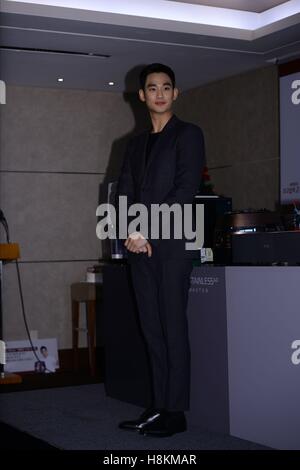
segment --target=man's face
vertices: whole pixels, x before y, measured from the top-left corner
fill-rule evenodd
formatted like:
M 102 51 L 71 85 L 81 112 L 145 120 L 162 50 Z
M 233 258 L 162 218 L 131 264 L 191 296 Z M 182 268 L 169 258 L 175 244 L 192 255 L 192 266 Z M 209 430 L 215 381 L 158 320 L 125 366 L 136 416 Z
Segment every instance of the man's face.
M 145 102 L 147 107 L 150 112 L 154 112 L 160 114 L 167 112 L 172 108 L 173 101 L 175 101 L 178 95 L 178 91 L 177 88 L 173 88 L 171 80 L 169 76 L 164 73 L 160 72 L 158 73 L 153 73 L 148 75 L 146 81 L 145 86 L 145 90 L 139 89 L 139 96 L 141 101 Z

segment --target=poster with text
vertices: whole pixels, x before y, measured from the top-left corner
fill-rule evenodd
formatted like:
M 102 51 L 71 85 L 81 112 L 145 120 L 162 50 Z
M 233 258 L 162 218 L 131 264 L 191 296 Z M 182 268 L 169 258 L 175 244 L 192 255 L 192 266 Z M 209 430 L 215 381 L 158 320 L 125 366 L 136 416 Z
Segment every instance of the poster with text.
M 300 205 L 300 71 L 280 78 L 280 139 L 281 185 L 281 203 L 285 204 L 297 202 L 298 209 Z
M 5 372 L 17 372 L 34 371 L 38 373 L 54 373 L 59 367 L 57 342 L 56 338 L 52 338 L 48 339 L 43 339 L 33 340 L 34 352 L 29 340 L 13 341 L 6 342 L 6 357 Z

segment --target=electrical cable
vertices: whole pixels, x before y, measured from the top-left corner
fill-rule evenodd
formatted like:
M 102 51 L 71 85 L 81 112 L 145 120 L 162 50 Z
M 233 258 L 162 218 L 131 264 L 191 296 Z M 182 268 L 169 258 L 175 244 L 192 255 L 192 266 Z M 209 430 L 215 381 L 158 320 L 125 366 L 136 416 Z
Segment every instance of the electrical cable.
M 45 361 L 41 361 L 36 352 L 35 347 L 33 344 L 30 333 L 26 316 L 25 306 L 23 292 L 20 272 L 18 260 L 15 260 L 16 267 L 17 273 L 18 285 L 21 304 L 21 307 L 23 319 L 26 331 L 32 350 L 33 353 L 35 357 L 39 363 Z M 5 230 L 6 235 L 7 243 L 10 243 L 9 229 L 8 224 L 4 215 L 3 211 L 0 208 L 0 221 L 2 224 Z M 45 363 L 44 362 L 45 367 L 45 371 L 51 372 L 53 372 L 48 369 L 47 368 Z

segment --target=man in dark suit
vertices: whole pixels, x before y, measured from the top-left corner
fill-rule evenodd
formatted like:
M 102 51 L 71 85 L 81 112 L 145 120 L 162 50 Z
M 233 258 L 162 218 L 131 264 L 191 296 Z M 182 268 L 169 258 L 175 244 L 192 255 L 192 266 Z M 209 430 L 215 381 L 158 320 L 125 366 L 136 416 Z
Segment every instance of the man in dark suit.
M 187 250 L 185 233 L 180 240 L 175 235 L 175 221 L 170 221 L 170 239 L 164 239 L 159 231 L 158 239 L 151 235 L 152 219 L 145 237 L 141 229 L 130 233 L 125 243 L 128 252 L 128 256 L 141 326 L 147 346 L 151 369 L 152 385 L 152 402 L 137 420 L 120 422 L 120 429 L 136 430 L 145 435 L 160 436 L 169 436 L 186 430 L 186 421 L 184 411 L 189 409 L 190 361 L 190 353 L 186 312 L 192 260 L 198 254 L 193 250 Z M 172 106 L 178 95 L 178 90 L 175 86 L 175 76 L 173 70 L 162 64 L 150 64 L 141 71 L 139 96 L 148 108 L 152 123 L 152 128 L 133 138 L 128 145 L 117 187 L 117 196 L 127 196 L 128 206 L 135 203 L 142 203 L 150 211 L 153 204 L 166 204 L 170 206 L 176 202 L 182 209 L 184 204 L 192 204 L 195 196 L 200 186 L 202 174 L 205 163 L 203 134 L 199 126 L 179 120 L 172 112 Z

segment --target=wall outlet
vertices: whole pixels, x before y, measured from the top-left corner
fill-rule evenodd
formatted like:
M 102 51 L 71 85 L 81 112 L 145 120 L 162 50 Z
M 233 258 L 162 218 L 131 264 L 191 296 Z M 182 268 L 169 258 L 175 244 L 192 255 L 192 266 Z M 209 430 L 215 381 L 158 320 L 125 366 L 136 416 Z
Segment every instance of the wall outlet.
M 31 340 L 37 340 L 38 338 L 38 330 L 30 330 L 30 334 Z

